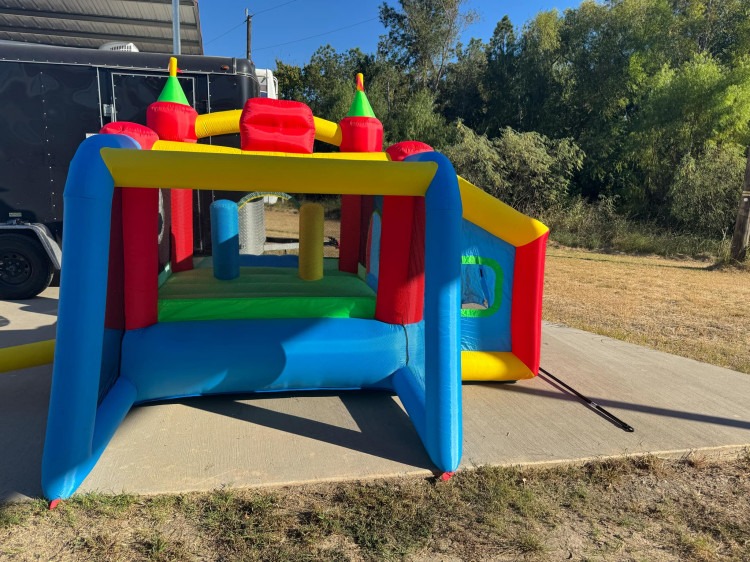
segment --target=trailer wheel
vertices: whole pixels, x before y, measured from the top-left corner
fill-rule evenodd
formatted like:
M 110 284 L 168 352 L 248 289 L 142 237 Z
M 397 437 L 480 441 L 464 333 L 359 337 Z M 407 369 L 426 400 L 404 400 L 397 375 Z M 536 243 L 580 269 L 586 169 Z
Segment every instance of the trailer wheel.
M 49 286 L 53 275 L 54 269 L 45 251 L 37 241 L 27 236 L 16 234 L 0 234 L 0 299 L 15 300 L 28 299 L 37 295 Z

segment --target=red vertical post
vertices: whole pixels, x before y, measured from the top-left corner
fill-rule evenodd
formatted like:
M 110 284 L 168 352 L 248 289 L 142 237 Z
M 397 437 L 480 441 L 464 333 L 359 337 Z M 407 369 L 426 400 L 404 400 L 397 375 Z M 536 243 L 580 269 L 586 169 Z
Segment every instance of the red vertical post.
M 116 244 L 116 236 L 112 233 L 111 238 L 114 242 L 110 264 L 110 275 L 121 275 L 121 285 L 123 294 L 124 329 L 139 329 L 153 324 L 157 322 L 158 278 L 158 191 L 154 189 L 128 188 L 121 188 L 121 196 L 115 198 L 115 203 L 121 205 L 121 220 L 112 222 L 112 229 L 121 228 L 121 245 Z M 150 150 L 158 137 L 150 128 L 138 124 L 125 122 L 112 122 L 101 129 L 101 134 L 123 134 L 129 136 L 138 142 L 143 150 Z M 108 295 L 108 324 L 121 323 L 123 319 L 115 312 L 117 304 L 114 295 Z M 108 284 L 110 292 L 118 287 L 118 283 L 113 277 Z M 121 253 L 121 265 L 112 259 L 116 253 Z
M 172 271 L 177 272 L 192 269 L 193 265 L 192 261 L 194 245 L 193 236 L 193 212 L 192 189 L 174 189 L 171 193 L 171 257 Z M 192 107 L 179 103 L 164 101 L 158 101 L 149 106 L 147 112 L 147 125 L 157 133 L 159 139 L 163 140 L 196 143 L 195 122 L 197 118 L 197 113 Z

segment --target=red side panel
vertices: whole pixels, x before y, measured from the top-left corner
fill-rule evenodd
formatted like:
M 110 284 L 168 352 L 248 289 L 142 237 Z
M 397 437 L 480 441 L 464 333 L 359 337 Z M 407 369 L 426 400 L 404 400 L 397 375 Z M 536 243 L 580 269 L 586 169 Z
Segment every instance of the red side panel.
M 198 114 L 192 107 L 182 104 L 171 102 L 154 102 L 147 108 L 146 121 L 148 126 L 156 132 L 161 140 L 197 143 L 195 125 Z
M 113 195 L 111 218 L 110 239 L 107 298 L 105 318 L 105 328 L 121 330 L 125 328 L 124 302 L 123 241 L 122 216 L 122 190 L 116 188 Z
M 341 200 L 341 228 L 339 250 L 339 270 L 356 274 L 358 270 L 360 242 L 361 228 L 360 220 L 361 196 L 355 195 L 342 195 Z
M 121 196 L 122 218 L 119 225 L 113 218 L 112 229 L 121 228 L 122 236 L 122 245 L 120 250 L 114 245 L 112 255 L 117 251 L 122 251 L 122 286 L 124 294 L 124 328 L 129 329 L 143 328 L 157 322 L 158 257 L 158 191 L 154 189 L 121 188 Z M 155 132 L 147 127 L 132 123 L 115 122 L 107 125 L 100 132 L 106 134 L 125 134 L 136 140 L 144 150 L 149 150 L 158 138 Z M 113 323 L 122 320 L 110 315 L 108 311 L 107 321 Z M 110 260 L 110 273 L 114 270 Z M 110 289 L 116 288 L 110 283 Z
M 381 152 L 383 144 L 383 127 L 381 123 L 378 119 L 371 117 L 346 117 L 339 123 L 342 133 L 342 141 L 340 147 L 341 152 Z
M 366 256 L 369 250 L 369 246 L 370 242 L 368 237 L 369 235 L 372 214 L 375 208 L 375 203 L 374 196 L 361 196 L 360 221 L 359 255 L 359 262 L 364 265 L 366 262 Z
M 412 323 L 422 321 L 424 306 L 424 283 L 425 261 L 425 228 L 426 224 L 425 201 L 424 197 L 415 197 L 410 250 L 408 277 L 408 290 L 412 293 L 408 317 Z
M 171 194 L 171 263 L 173 273 L 193 269 L 193 252 L 194 248 L 193 237 L 193 203 L 192 190 L 182 189 L 172 189 Z
M 193 234 L 193 223 L 192 190 L 172 190 L 171 197 L 171 255 L 172 271 L 177 272 L 192 269 L 192 258 L 194 245 Z M 147 124 L 156 131 L 160 139 L 181 142 L 197 142 L 195 131 L 195 124 L 197 117 L 197 113 L 192 107 L 172 102 L 154 102 L 147 109 Z
M 240 120 L 241 149 L 249 151 L 263 151 L 301 153 L 312 153 L 315 133 L 315 127 L 312 111 L 308 106 L 300 102 L 262 98 L 250 98 L 245 104 Z
M 123 188 L 123 197 L 124 271 L 125 289 L 125 321 L 126 329 L 136 329 L 149 326 L 157 322 L 158 274 L 158 234 L 159 228 L 158 189 Z
M 415 220 L 419 199 L 422 203 L 421 209 L 424 213 L 423 197 L 385 196 L 383 200 L 383 208 L 377 300 L 375 318 L 380 321 L 396 324 L 406 324 L 421 321 L 424 296 L 424 253 L 412 255 L 413 237 L 415 233 Z
M 540 359 L 542 306 L 546 245 L 548 232 L 538 239 L 516 249 L 514 269 L 514 278 L 512 298 L 511 331 L 512 352 L 519 359 L 531 370 L 534 375 L 538 374 Z

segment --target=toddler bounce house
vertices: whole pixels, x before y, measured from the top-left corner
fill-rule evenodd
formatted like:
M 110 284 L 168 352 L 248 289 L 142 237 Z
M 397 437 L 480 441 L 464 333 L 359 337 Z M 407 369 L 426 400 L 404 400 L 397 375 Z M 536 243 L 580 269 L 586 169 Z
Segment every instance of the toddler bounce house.
M 148 108 L 146 124 L 112 122 L 81 144 L 71 165 L 65 191 L 64 269 L 61 283 L 57 341 L 42 471 L 43 491 L 50 501 L 70 497 L 91 470 L 132 406 L 151 401 L 210 394 L 314 390 L 370 389 L 397 393 L 435 467 L 446 476 L 458 468 L 462 448 L 461 381 L 508 381 L 536 376 L 539 366 L 543 272 L 547 229 L 457 176 L 449 160 L 423 143 L 408 141 L 382 149 L 383 130 L 365 97 L 361 74 L 350 113 L 339 124 L 315 117 L 303 103 L 262 98 L 250 99 L 243 110 L 198 115 L 187 103 L 176 78 L 176 60 L 171 59 L 169 78 L 160 98 Z M 323 213 L 319 205 L 304 205 L 300 212 L 300 255 L 239 255 L 237 238 L 237 204 L 219 200 L 211 208 L 213 256 L 193 257 L 192 189 L 342 195 L 340 258 L 323 259 Z M 197 143 L 197 139 L 239 132 L 241 150 Z M 339 147 L 339 152 L 313 153 L 314 139 Z M 159 206 L 167 192 L 170 221 L 160 225 Z M 166 257 L 160 240 L 168 240 Z

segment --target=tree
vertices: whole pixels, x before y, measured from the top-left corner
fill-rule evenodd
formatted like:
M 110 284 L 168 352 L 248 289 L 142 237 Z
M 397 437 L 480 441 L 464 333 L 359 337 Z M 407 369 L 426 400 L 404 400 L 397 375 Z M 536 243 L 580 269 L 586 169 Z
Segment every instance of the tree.
M 448 65 L 455 53 L 456 46 L 461 32 L 478 17 L 474 11 L 461 11 L 469 0 L 399 0 L 400 10 L 383 3 L 380 8 L 380 21 L 388 30 L 387 35 L 381 38 L 380 51 L 388 54 L 391 61 L 410 75 L 412 84 L 421 88 L 437 92 Z

